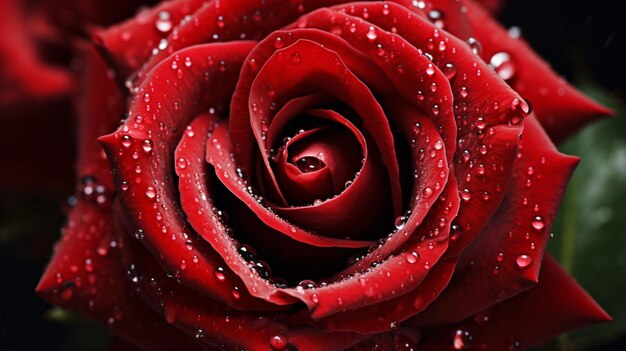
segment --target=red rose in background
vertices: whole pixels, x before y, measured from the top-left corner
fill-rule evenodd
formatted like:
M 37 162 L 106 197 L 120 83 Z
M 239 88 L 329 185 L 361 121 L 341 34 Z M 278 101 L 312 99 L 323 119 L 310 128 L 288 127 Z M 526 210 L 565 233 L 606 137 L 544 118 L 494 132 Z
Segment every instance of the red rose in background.
M 87 37 L 89 28 L 98 25 L 107 25 L 131 16 L 141 4 L 146 5 L 151 1 L 114 1 L 44 0 L 24 1 L 2 0 L 0 4 L 0 119 L 5 130 L 18 131 L 20 133 L 6 133 L 0 144 L 0 164 L 11 165 L 11 172 L 3 172 L 0 176 L 1 190 L 26 189 L 66 192 L 72 185 L 72 165 L 74 153 L 72 123 L 74 119 L 73 103 L 72 99 L 75 94 L 76 79 L 72 67 L 75 41 Z M 31 128 L 34 124 L 39 128 Z
M 609 317 L 544 251 L 563 190 L 578 159 L 560 154 L 549 139 L 560 140 L 595 116 L 608 113 L 558 78 L 521 40 L 511 37 L 474 1 L 403 1 L 346 3 L 331 0 L 257 1 L 167 1 L 121 24 L 95 32 L 94 39 L 103 60 L 93 47 L 82 46 L 82 94 L 79 104 L 78 202 L 37 291 L 48 301 L 103 321 L 116 337 L 116 347 L 127 344 L 144 349 L 353 350 L 388 349 L 524 349 L 566 331 Z

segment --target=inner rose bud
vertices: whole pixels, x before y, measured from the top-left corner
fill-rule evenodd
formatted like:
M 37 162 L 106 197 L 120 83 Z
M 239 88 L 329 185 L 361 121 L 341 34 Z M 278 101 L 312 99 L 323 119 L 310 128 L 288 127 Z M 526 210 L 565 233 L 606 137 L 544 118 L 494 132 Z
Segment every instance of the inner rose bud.
M 322 119 L 322 126 L 306 130 L 302 129 L 298 130 L 293 137 L 284 137 L 284 143 L 277 151 L 277 155 L 273 160 L 272 167 L 277 178 L 280 201 L 284 200 L 289 206 L 319 205 L 328 199 L 341 194 L 352 182 L 357 175 L 364 161 L 362 146 L 366 146 L 364 139 L 360 143 L 350 130 L 337 123 L 326 123 Z M 335 112 L 326 110 L 318 110 L 318 113 L 335 114 Z M 311 116 L 304 116 L 310 120 Z

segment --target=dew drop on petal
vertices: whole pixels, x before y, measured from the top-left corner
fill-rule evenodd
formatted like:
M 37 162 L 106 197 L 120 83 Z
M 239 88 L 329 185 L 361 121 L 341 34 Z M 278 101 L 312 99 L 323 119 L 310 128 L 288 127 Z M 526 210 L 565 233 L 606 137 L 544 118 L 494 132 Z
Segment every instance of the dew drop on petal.
M 156 193 L 155 189 L 151 186 L 149 186 L 146 190 L 146 196 L 150 199 L 154 199 L 156 197 Z
M 370 26 L 369 29 L 368 33 L 366 35 L 367 37 L 370 41 L 374 41 L 377 37 L 376 29 L 372 26 Z
M 166 33 L 164 32 L 168 32 L 172 29 L 173 25 L 173 24 L 170 13 L 166 11 L 160 11 L 157 16 L 155 23 L 156 28 L 161 32 Z
M 537 231 L 542 231 L 545 227 L 545 222 L 542 216 L 535 216 L 532 221 L 531 223 L 533 228 Z
M 217 267 L 214 272 L 215 276 L 218 280 L 219 281 L 224 281 L 225 279 L 224 269 L 221 267 Z
M 489 63 L 494 69 L 499 76 L 504 80 L 508 80 L 512 78 L 515 74 L 515 66 L 509 54 L 505 52 L 498 52 L 491 57 Z
M 406 258 L 407 262 L 411 264 L 416 263 L 420 256 L 419 255 L 417 252 L 414 251 L 406 254 Z
M 482 46 L 478 40 L 475 38 L 471 37 L 467 39 L 467 42 L 469 46 L 473 53 L 479 56 L 481 55 L 482 51 Z
M 284 336 L 280 335 L 275 335 L 271 337 L 269 342 L 272 349 L 278 351 L 283 350 L 288 346 L 288 342 L 286 338 Z
M 531 257 L 528 255 L 523 254 L 519 256 L 518 256 L 516 260 L 516 265 L 520 268 L 525 268 L 531 265 L 533 261 L 532 257 Z
M 453 349 L 456 350 L 463 350 L 468 349 L 471 347 L 472 337 L 471 333 L 467 330 L 463 329 L 457 329 L 454 333 L 452 344 Z

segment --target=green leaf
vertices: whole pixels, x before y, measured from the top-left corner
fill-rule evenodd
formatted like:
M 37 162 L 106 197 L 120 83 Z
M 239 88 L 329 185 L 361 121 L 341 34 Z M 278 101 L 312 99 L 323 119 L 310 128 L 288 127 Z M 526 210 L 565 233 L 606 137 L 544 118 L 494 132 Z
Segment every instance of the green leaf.
M 549 244 L 548 249 L 613 318 L 613 322 L 594 326 L 572 334 L 561 340 L 562 348 L 569 350 L 579 350 L 592 345 L 596 345 L 626 332 L 626 306 L 624 294 L 626 290 L 626 219 L 626 107 L 623 102 L 613 99 L 604 92 L 591 87 L 582 86 L 586 93 L 616 110 L 616 116 L 596 123 L 584 130 L 560 147 L 561 151 L 567 154 L 580 156 L 581 161 L 572 179 L 553 229 L 555 237 Z

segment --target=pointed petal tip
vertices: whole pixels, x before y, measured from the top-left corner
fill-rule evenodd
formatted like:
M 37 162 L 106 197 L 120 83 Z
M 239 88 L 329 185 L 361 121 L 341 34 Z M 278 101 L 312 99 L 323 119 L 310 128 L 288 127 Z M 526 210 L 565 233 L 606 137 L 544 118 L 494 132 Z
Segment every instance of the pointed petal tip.
M 117 142 L 116 132 L 115 132 L 108 134 L 98 137 L 97 140 L 102 146 L 106 151 L 108 151 L 112 150 Z

